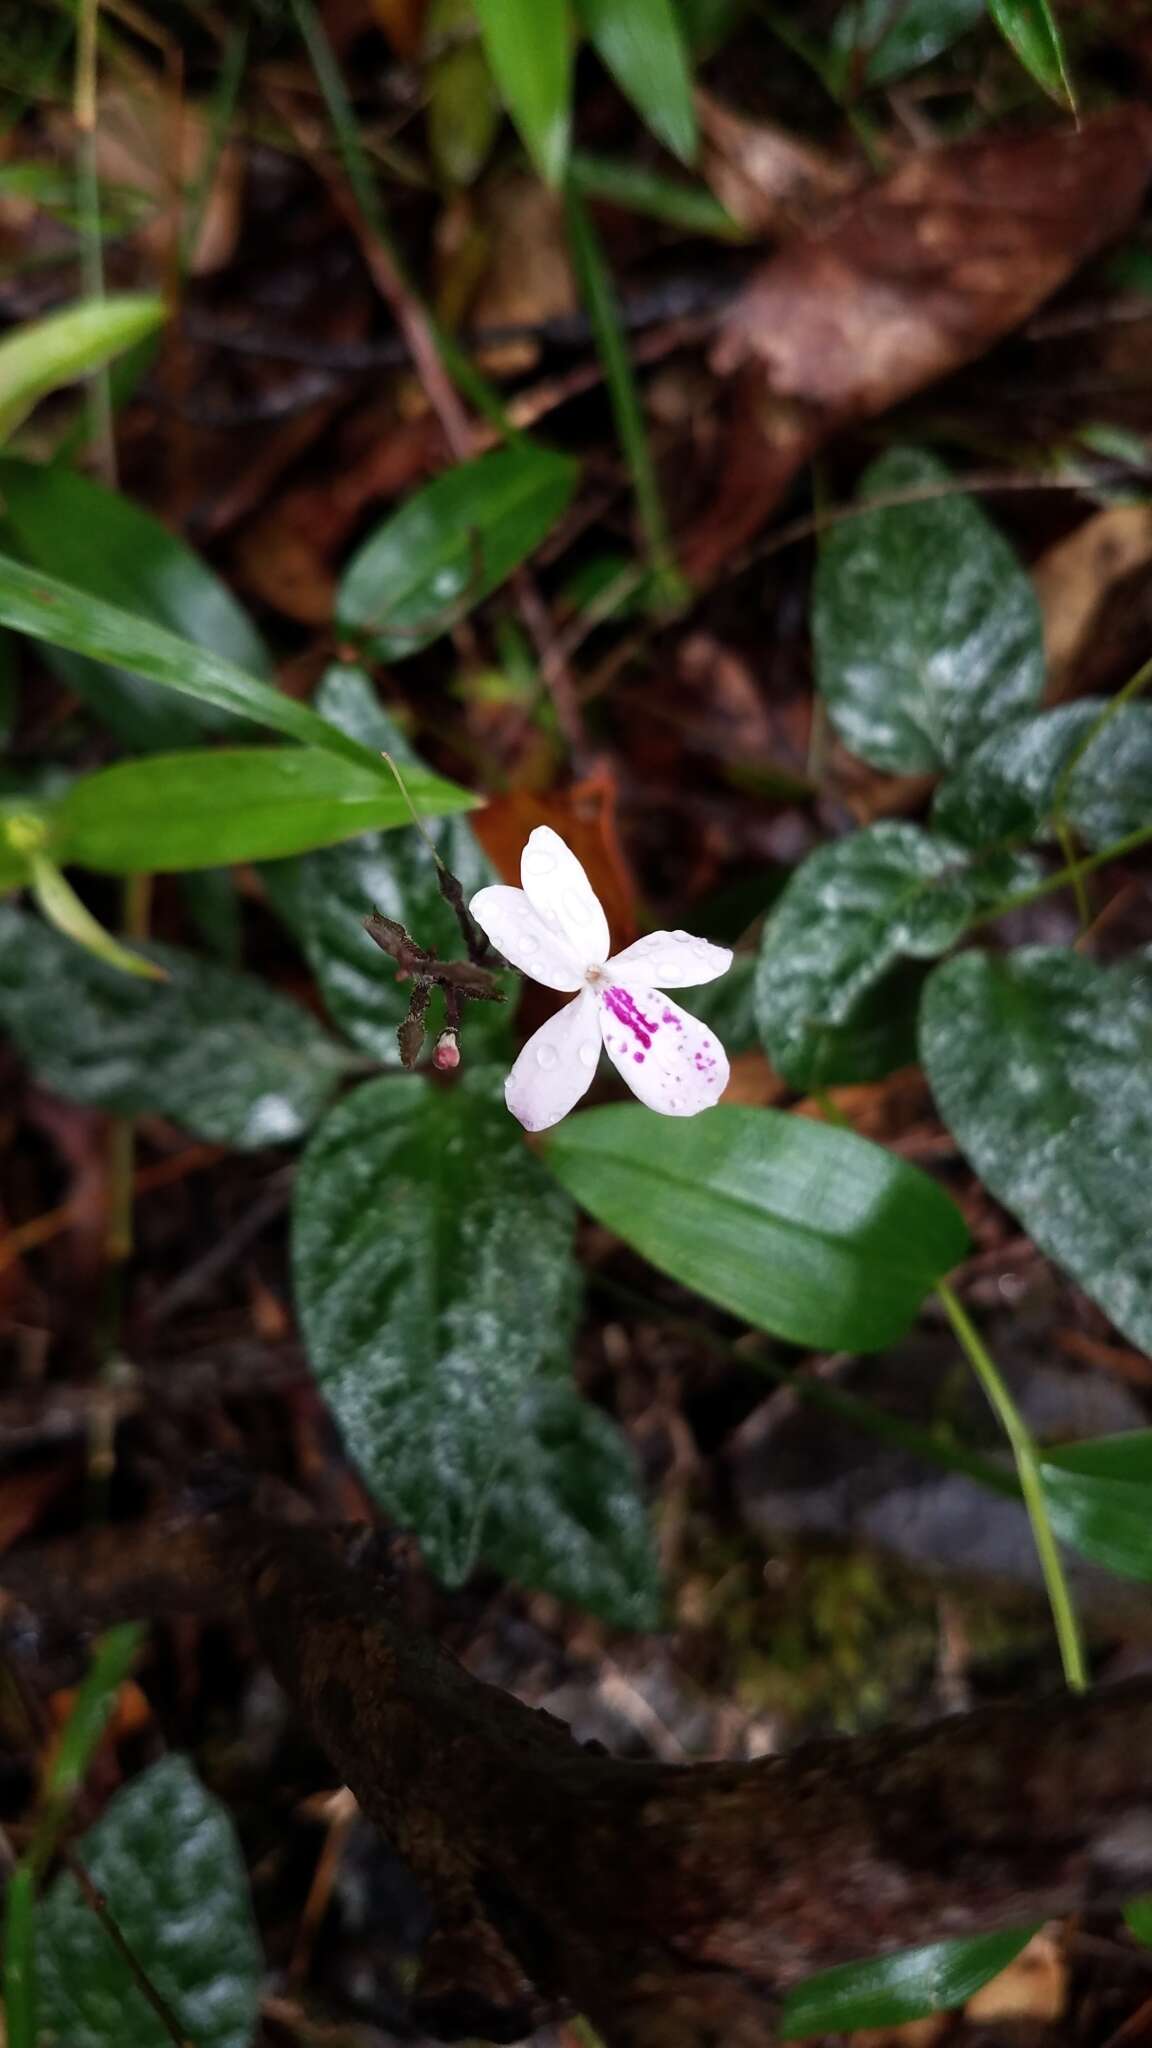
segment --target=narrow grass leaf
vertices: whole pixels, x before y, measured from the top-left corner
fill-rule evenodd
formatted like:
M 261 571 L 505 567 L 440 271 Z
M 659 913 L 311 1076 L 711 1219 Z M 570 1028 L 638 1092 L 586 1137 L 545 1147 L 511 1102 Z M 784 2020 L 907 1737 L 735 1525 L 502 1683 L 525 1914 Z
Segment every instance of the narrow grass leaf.
M 558 185 L 563 175 L 568 152 L 571 116 L 573 33 L 568 0 L 477 0 L 476 8 L 491 68 L 505 105 L 539 171 L 548 182 Z
M 779 2031 L 785 2040 L 823 2033 L 894 2027 L 962 2006 L 980 1987 L 1002 1972 L 1023 1951 L 1035 1930 L 1028 1928 L 930 1944 L 873 1960 L 839 1966 L 796 1985 L 785 1997 Z
M 158 328 L 167 316 L 163 299 L 151 294 L 122 294 L 80 301 L 19 328 L 0 342 L 0 441 L 7 439 L 43 396 L 96 370 Z
M 656 137 L 685 162 L 692 162 L 697 149 L 697 129 L 693 102 L 691 71 L 682 24 L 673 0 L 577 0 L 579 11 L 599 56 Z

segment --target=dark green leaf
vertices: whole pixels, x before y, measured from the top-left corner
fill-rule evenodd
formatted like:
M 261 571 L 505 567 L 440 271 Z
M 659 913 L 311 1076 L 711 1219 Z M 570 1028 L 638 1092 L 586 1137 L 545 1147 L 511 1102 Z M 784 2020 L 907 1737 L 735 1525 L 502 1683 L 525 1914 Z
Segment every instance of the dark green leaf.
M 305 1012 L 256 980 L 170 946 L 152 944 L 143 950 L 169 973 L 165 984 L 143 983 L 119 974 L 76 948 L 39 921 L 0 906 L 0 1021 L 34 1072 L 50 1088 L 67 1097 L 125 1114 L 163 1115 L 208 1140 L 252 1149 L 297 1138 L 319 1115 L 347 1066 L 347 1056 Z
M 571 114 L 572 28 L 568 0 L 476 0 L 476 7 L 491 67 L 505 104 L 543 178 L 554 184 L 562 179 L 567 156 Z
M 755 954 L 735 954 L 730 969 L 716 980 L 700 987 L 677 992 L 677 1002 L 707 1025 L 721 1040 L 729 1055 L 733 1056 L 757 1049 L 759 1042 L 754 1000 L 757 960 Z
M 153 1765 L 113 1798 L 100 1820 L 76 1844 L 78 1858 L 107 1903 L 108 1911 L 139 1965 L 198 2048 L 249 2048 L 258 2019 L 262 1961 L 253 1924 L 244 1865 L 228 1814 L 204 1789 L 185 1760 L 173 1755 Z M 42 2016 L 48 2042 L 60 2048 L 171 2048 L 171 2035 L 145 1998 L 72 1875 L 65 1874 L 41 1903 L 39 1952 Z
M 1062 1264 L 1123 1331 L 1144 1348 L 1152 1348 L 1152 1236 L 1148 1232 L 1147 1189 L 1152 1182 L 1152 966 L 1145 960 L 1109 971 L 1067 951 L 1035 948 L 1002 959 L 971 952 L 936 967 L 925 989 L 921 1034 L 922 1058 L 943 1117 L 989 1190 L 1015 1213 L 1040 1249 Z
M 673 0 L 578 0 L 578 8 L 597 52 L 627 97 L 631 100 L 653 133 L 676 155 L 688 162 L 695 156 L 697 137 L 691 74 L 680 21 Z
M 984 16 L 984 0 L 850 0 L 836 18 L 831 37 L 832 75 L 838 91 L 850 93 L 861 83 L 877 85 L 897 80 L 939 56 Z
M 121 762 L 77 781 L 55 810 L 53 823 L 62 856 L 90 868 L 115 873 L 178 871 L 293 855 L 356 836 L 368 828 L 410 827 L 411 815 L 396 781 L 312 747 L 254 747 L 151 756 L 147 760 Z M 417 810 L 434 815 L 474 807 L 476 800 L 466 790 L 416 769 L 408 785 Z
M 6 439 L 45 394 L 103 366 L 114 356 L 160 326 L 167 315 L 162 298 L 148 294 L 121 294 L 80 301 L 20 327 L 0 341 L 0 439 Z
M 243 921 L 241 903 L 235 876 L 228 869 L 205 869 L 186 873 L 182 878 L 181 892 L 186 909 L 197 931 L 217 958 L 231 966 L 237 966 L 241 959 L 243 939 Z
M 489 1497 L 479 1546 L 485 1561 L 503 1575 L 528 1587 L 548 1591 L 622 1628 L 647 1630 L 659 1627 L 662 1609 L 660 1571 L 631 1449 L 612 1420 L 583 1399 L 571 1383 L 558 1379 L 543 1381 L 528 1391 L 508 1438 L 509 1454 Z
M 688 46 L 698 56 L 709 56 L 731 35 L 748 9 L 749 0 L 676 0 Z
M 577 150 L 571 159 L 570 178 L 583 195 L 667 222 L 689 233 L 717 236 L 727 240 L 745 240 L 745 231 L 704 183 L 691 184 L 682 179 L 630 161 Z
M 1152 1431 L 1133 1431 L 1122 1435 L 1100 1438 L 1044 1452 L 1041 1470 L 1052 1525 L 1059 1539 L 1118 1574 L 1152 1582 Z
M 11 635 L 4 633 L 0 635 L 0 746 L 6 746 L 11 737 L 17 714 L 17 682 L 15 652 L 15 643 Z
M 316 716 L 309 708 L 252 676 L 210 650 L 196 646 L 148 620 L 105 603 L 69 585 L 32 570 L 9 557 L 0 554 L 0 623 L 61 648 L 128 668 L 173 691 L 253 721 L 296 741 L 336 753 L 390 780 L 386 766 Z
M 332 1018 L 359 1048 L 390 1063 L 397 1059 L 396 1029 L 408 1010 L 410 987 L 396 983 L 396 965 L 367 935 L 362 920 L 374 909 L 404 925 L 420 944 L 433 947 L 441 958 L 463 957 L 463 944 L 455 916 L 440 894 L 434 861 L 421 835 L 413 829 L 391 835 L 373 833 L 299 862 L 293 922 Z M 321 714 L 368 746 L 393 754 L 419 812 L 429 809 L 420 792 L 432 778 L 377 702 L 369 679 L 359 670 L 344 668 L 328 672 L 315 699 Z M 462 885 L 465 899 L 497 878 L 465 819 L 447 819 L 429 826 L 429 834 L 446 864 Z M 512 1005 L 467 1004 L 462 1042 L 465 1058 L 473 1059 L 481 1046 L 494 1058 L 510 1033 Z
M 971 845 L 1043 836 L 1051 829 L 1059 796 L 1061 814 L 1090 848 L 1104 847 L 1152 823 L 1152 705 L 1134 703 L 1118 707 L 1101 723 L 1107 700 L 1086 699 L 1010 723 L 986 739 L 938 789 L 933 822 Z M 1065 781 L 1066 767 L 1082 746 L 1083 750 Z M 1095 739 L 1084 745 L 1099 724 Z
M 663 1122 L 656 1133 L 651 1114 L 640 1107 L 612 1106 L 580 1114 L 546 1134 L 546 1159 L 567 1189 L 597 1218 L 671 1277 L 756 1325 L 799 1344 L 828 1349 L 873 1350 L 893 1341 L 908 1328 L 926 1291 L 963 1256 L 967 1240 L 961 1216 L 945 1194 L 917 1170 L 852 1133 L 781 1112 L 721 1106 L 695 1118 Z
M 1135 1938 L 1146 1946 L 1152 1947 L 1152 1894 L 1145 1894 L 1129 1902 L 1124 1912 L 1125 1921 Z
M 1074 111 L 1075 100 L 1060 31 L 1047 0 L 988 0 L 989 13 L 1020 61 L 1045 92 Z
M 488 1499 L 505 1459 L 527 1384 L 566 1341 L 573 1303 L 572 1210 L 528 1151 L 503 1102 L 496 1073 L 482 1070 L 448 1091 L 409 1077 L 385 1078 L 364 1086 L 329 1115 L 299 1168 L 293 1248 L 299 1312 L 314 1371 L 369 1485 L 387 1511 L 416 1530 L 432 1567 L 449 1583 L 458 1583 L 474 1565 Z
M 0 461 L 0 489 L 15 550 L 33 569 L 42 570 L 107 603 L 163 626 L 256 676 L 266 677 L 270 666 L 265 648 L 244 612 L 212 571 L 156 518 L 125 497 L 62 465 L 29 463 L 10 458 Z M 225 732 L 239 738 L 235 720 L 213 704 L 189 702 L 167 695 L 138 673 L 66 653 L 58 657 L 65 678 L 125 745 L 150 749 L 190 745 L 207 733 Z
M 341 634 L 366 645 L 380 660 L 397 661 L 430 643 L 503 582 L 546 536 L 571 499 L 578 475 L 576 463 L 527 442 L 517 442 L 446 471 L 416 493 L 362 544 L 345 571 L 336 605 Z
M 961 492 L 862 513 L 829 533 L 819 561 L 814 592 L 813 627 L 818 682 L 840 736 L 853 751 L 876 766 L 897 773 L 933 772 L 953 766 L 993 730 L 1034 707 L 1043 688 L 1044 660 L 1040 613 L 1032 585 L 1008 544 L 969 496 Z M 861 504 L 898 493 L 946 489 L 952 481 L 949 470 L 921 449 L 894 449 L 869 468 L 858 487 Z
M 500 121 L 500 103 L 482 44 L 479 39 L 473 0 L 431 0 L 425 24 L 425 64 L 426 114 L 430 150 L 436 169 L 450 183 L 466 187 L 472 184 L 488 159 Z
M 904 822 L 882 822 L 816 851 L 798 868 L 766 922 L 756 987 L 757 1016 L 765 1047 L 774 1066 L 796 1089 L 874 1078 L 915 1055 L 902 1005 L 885 1000 L 880 1010 L 889 1027 L 877 1034 L 873 1012 L 862 1008 L 899 959 L 932 960 L 956 942 L 977 910 L 1029 884 L 1039 872 L 1012 854 L 974 858 L 965 846 Z
M 961 2006 L 984 1984 L 1004 1970 L 1026 1946 L 1034 1930 L 1013 1930 L 937 1943 L 869 1961 L 837 1967 L 796 1985 L 787 1995 L 781 2015 L 780 2032 L 784 2039 L 867 2028 L 888 2028 Z

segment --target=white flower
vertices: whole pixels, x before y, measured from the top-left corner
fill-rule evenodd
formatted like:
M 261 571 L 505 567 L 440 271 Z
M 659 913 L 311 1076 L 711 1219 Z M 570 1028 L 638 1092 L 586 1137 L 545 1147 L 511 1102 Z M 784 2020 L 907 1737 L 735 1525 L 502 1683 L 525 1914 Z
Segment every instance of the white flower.
M 591 1086 L 602 1045 L 636 1096 L 649 1107 L 664 1114 L 689 1117 L 716 1104 L 728 1081 L 729 1067 L 723 1047 L 710 1031 L 661 992 L 666 987 L 692 987 L 715 979 L 731 966 L 732 952 L 681 931 L 652 933 L 610 958 L 608 920 L 579 861 L 553 829 L 541 826 L 532 831 L 521 858 L 522 890 L 500 884 L 483 888 L 471 899 L 470 911 L 490 941 L 515 968 L 547 987 L 577 994 L 530 1038 L 505 1081 L 508 1108 L 530 1132 L 559 1122 Z

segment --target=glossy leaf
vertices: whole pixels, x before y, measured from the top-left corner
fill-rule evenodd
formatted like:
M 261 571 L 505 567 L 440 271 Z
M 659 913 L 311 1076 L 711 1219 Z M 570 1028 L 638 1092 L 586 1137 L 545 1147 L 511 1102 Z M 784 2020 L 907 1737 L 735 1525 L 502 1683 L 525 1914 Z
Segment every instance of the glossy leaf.
M 609 1417 L 583 1399 L 569 1380 L 556 1378 L 529 1388 L 507 1440 L 507 1457 L 489 1496 L 480 1544 L 483 1560 L 502 1575 L 530 1588 L 547 1591 L 621 1628 L 647 1630 L 659 1627 L 662 1609 L 660 1570 L 635 1462 L 623 1435 Z
M 434 860 L 422 836 L 412 828 L 394 834 L 372 833 L 299 862 L 294 927 L 308 957 L 330 1016 L 359 1048 L 392 1064 L 397 1060 L 396 1028 L 407 1013 L 411 988 L 397 983 L 395 963 L 369 938 L 362 920 L 374 909 L 404 925 L 424 945 L 433 947 L 442 958 L 463 957 L 463 944 L 455 916 L 440 894 Z M 354 668 L 330 670 L 315 700 L 323 715 L 368 746 L 392 753 L 419 813 L 431 811 L 421 792 L 434 780 L 379 705 L 367 676 Z M 446 819 L 429 825 L 429 834 L 446 864 L 462 885 L 465 899 L 497 878 L 465 819 Z M 482 1047 L 493 1057 L 510 1037 L 516 987 L 510 983 L 507 1005 L 467 1004 L 462 1042 L 465 1058 L 475 1059 Z M 434 1029 L 438 1010 L 429 1015 Z
M 406 1075 L 369 1082 L 333 1111 L 318 1131 L 300 1166 L 295 1209 L 294 1258 L 298 1309 L 313 1369 L 368 1485 L 388 1513 L 416 1530 L 431 1566 L 450 1584 L 465 1578 L 475 1561 L 488 1500 L 505 1460 L 527 1385 L 566 1342 L 574 1293 L 571 1208 L 529 1153 L 503 1103 L 498 1071 L 480 1070 L 449 1090 Z
M 1062 1541 L 1118 1574 L 1152 1582 L 1152 1430 L 1140 1430 L 1071 1445 L 1044 1452 L 1041 1473 L 1053 1529 Z
M 1152 1241 L 1147 1226 L 1147 1189 L 1152 1180 L 1152 966 L 1145 958 L 1111 971 L 1064 950 L 1033 948 L 1002 959 L 971 951 L 935 968 L 924 991 L 921 1055 L 940 1109 L 962 1150 L 991 1192 L 1016 1215 L 1040 1249 L 1061 1264 L 1135 1343 L 1152 1349 Z
M 577 0 L 580 16 L 601 59 L 657 138 L 684 161 L 691 161 L 696 152 L 697 134 L 690 69 L 681 23 L 673 0 Z
M 311 710 L 208 649 L 194 645 L 162 627 L 102 601 L 0 553 L 0 622 L 37 640 L 127 668 L 182 695 L 236 714 L 302 743 L 335 753 L 391 781 L 386 765 L 315 715 Z
M 938 789 L 933 822 L 970 844 L 1040 837 L 1051 829 L 1059 799 L 1060 814 L 1090 848 L 1103 847 L 1152 822 L 1152 705 L 1137 703 L 1120 706 L 1101 724 L 1107 700 L 1086 699 L 1010 723 L 987 738 Z
M 842 1965 L 796 1985 L 786 1996 L 780 2018 L 781 2038 L 793 2039 L 815 2034 L 897 2026 L 963 2005 L 980 1987 L 1005 1970 L 1025 1948 L 1034 1931 L 1017 1929 L 931 1944 L 868 1961 Z
M 157 519 L 123 495 L 59 464 L 32 464 L 11 458 L 0 461 L 0 490 L 7 528 L 18 554 L 34 569 L 45 571 L 106 602 L 169 629 L 263 679 L 269 672 L 268 652 L 241 607 L 207 565 Z M 117 666 L 91 662 L 75 652 L 55 657 L 67 681 L 126 746 L 147 750 L 193 744 L 205 734 L 223 732 L 240 738 L 235 719 L 216 706 L 173 697 L 139 674 Z
M 121 294 L 80 301 L 15 330 L 0 341 L 0 441 L 7 438 L 45 394 L 101 368 L 112 358 L 158 328 L 167 316 L 163 299 L 151 294 Z
M 853 1133 L 778 1112 L 722 1105 L 695 1118 L 654 1124 L 651 1114 L 640 1107 L 612 1106 L 574 1116 L 546 1135 L 545 1157 L 564 1186 L 589 1212 L 671 1277 L 759 1327 L 797 1343 L 818 1348 L 868 1351 L 892 1342 L 906 1330 L 927 1290 L 963 1256 L 967 1240 L 963 1221 L 949 1198 L 920 1172 Z
M 108 1910 L 136 1961 L 198 2048 L 250 2048 L 258 2017 L 263 1963 L 252 1918 L 245 1867 L 226 1808 L 205 1790 L 185 1759 L 171 1755 L 152 1766 L 115 1795 L 98 1822 L 75 1845 L 78 1859 L 107 1903 Z M 139 1989 L 130 1970 L 70 1874 L 61 1875 L 40 1906 L 38 1955 L 42 2017 L 49 2039 L 74 2048 L 171 2048 L 171 2035 Z
M 873 1015 L 864 1005 L 899 959 L 932 960 L 955 943 L 977 910 L 1027 885 L 1040 872 L 1013 855 L 974 856 L 961 843 L 901 822 L 882 822 L 815 851 L 796 870 L 765 925 L 756 984 L 757 1015 L 764 1045 L 776 1070 L 797 1090 L 873 1078 L 915 1055 L 909 1039 L 907 1010 L 897 1002 L 884 1002 L 881 1014 L 891 1028 L 875 1032 Z
M 813 630 L 817 679 L 838 732 L 852 751 L 879 768 L 898 773 L 932 773 L 955 765 L 990 732 L 1034 707 L 1044 684 L 1044 656 L 1039 608 L 1030 581 L 1004 538 L 969 497 L 961 492 L 862 513 L 829 533 L 819 560 L 814 589 Z M 888 452 L 863 475 L 857 495 L 861 503 L 895 494 L 948 488 L 951 473 L 931 455 L 912 447 Z
M 1075 100 L 1060 30 L 1047 0 L 988 0 L 989 14 L 1023 65 L 1045 92 L 1074 111 Z
M 132 980 L 79 950 L 38 920 L 5 905 L 0 908 L 0 1023 L 43 1085 L 66 1097 L 125 1114 L 161 1115 L 208 1140 L 250 1149 L 295 1140 L 318 1117 L 347 1067 L 348 1057 L 307 1013 L 259 982 L 174 947 L 150 944 L 146 951 L 169 975 L 164 985 Z
M 314 748 L 252 747 L 160 755 L 145 760 L 121 762 L 77 781 L 53 814 L 55 830 L 68 858 L 93 869 L 115 873 L 179 871 L 288 856 L 353 837 L 368 828 L 411 827 L 411 816 L 396 781 Z M 478 800 L 461 788 L 418 769 L 408 785 L 417 809 L 432 815 L 471 808 Z
M 478 34 L 473 0 L 431 0 L 425 23 L 425 89 L 429 147 L 436 169 L 450 183 L 465 187 L 473 183 L 488 159 L 500 121 L 500 104 L 492 74 Z
M 571 499 L 578 473 L 575 462 L 529 443 L 517 442 L 446 471 L 414 494 L 362 544 L 345 571 L 336 606 L 341 635 L 365 645 L 380 660 L 396 661 L 431 643 L 507 578 L 545 538 Z
M 878 85 L 895 81 L 935 59 L 982 19 L 986 0 L 849 0 L 837 16 L 831 35 L 832 73 L 837 89 L 850 96 L 861 84 Z
M 558 183 L 563 175 L 568 149 L 571 115 L 573 37 L 568 0 L 476 0 L 476 7 L 491 67 L 505 105 L 537 167 L 547 182 Z

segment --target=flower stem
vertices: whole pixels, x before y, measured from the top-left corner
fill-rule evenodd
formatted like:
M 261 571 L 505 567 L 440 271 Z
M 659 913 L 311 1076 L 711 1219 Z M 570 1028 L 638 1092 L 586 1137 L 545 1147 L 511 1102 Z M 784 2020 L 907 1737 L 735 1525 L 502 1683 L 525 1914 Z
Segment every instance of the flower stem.
M 1051 1608 L 1066 1682 L 1072 1690 L 1086 1690 L 1089 1678 L 1080 1627 L 1045 1501 L 1037 1446 L 993 1358 L 951 1286 L 943 1279 L 936 1290 L 953 1330 L 1007 1436 L 1012 1449 Z

